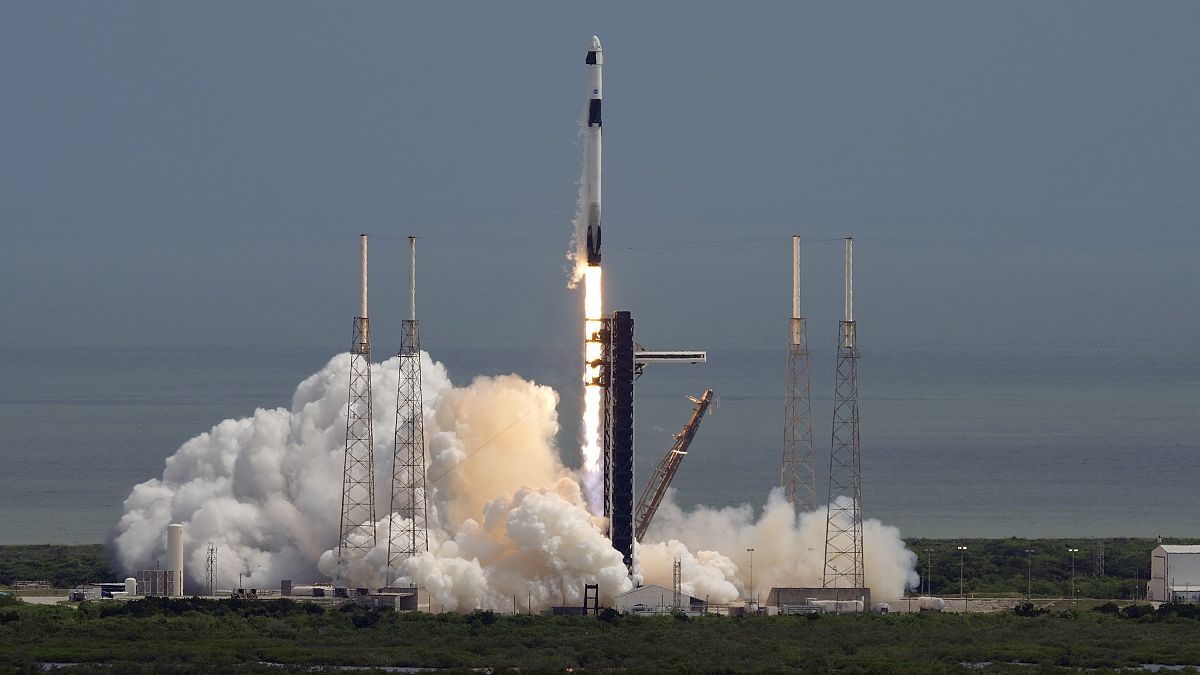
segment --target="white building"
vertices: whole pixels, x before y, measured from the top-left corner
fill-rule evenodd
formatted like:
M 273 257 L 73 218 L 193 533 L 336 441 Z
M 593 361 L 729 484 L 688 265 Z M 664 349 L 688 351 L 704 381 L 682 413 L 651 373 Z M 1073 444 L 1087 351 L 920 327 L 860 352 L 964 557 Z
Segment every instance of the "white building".
M 1147 586 L 1147 599 L 1156 602 L 1200 602 L 1200 545 L 1160 545 L 1152 551 L 1151 568 L 1151 576 Z
M 655 585 L 643 585 L 616 596 L 615 601 L 615 609 L 622 613 L 671 613 L 674 605 L 674 593 L 671 589 Z M 685 612 L 702 612 L 705 604 L 704 600 L 683 593 L 680 597 L 681 610 Z

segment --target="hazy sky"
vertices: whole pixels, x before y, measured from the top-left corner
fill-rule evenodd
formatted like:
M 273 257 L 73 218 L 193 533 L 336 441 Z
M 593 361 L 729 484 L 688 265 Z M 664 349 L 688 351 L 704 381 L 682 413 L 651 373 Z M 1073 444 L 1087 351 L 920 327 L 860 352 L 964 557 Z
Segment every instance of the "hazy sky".
M 593 32 L 605 43 L 605 254 L 609 306 L 634 310 L 641 342 L 662 347 L 767 347 L 782 344 L 787 313 L 791 232 L 805 236 L 805 306 L 814 340 L 832 343 L 840 302 L 840 236 L 855 234 L 861 345 L 938 348 L 961 343 L 1044 347 L 1128 343 L 1195 348 L 1200 281 L 1200 2 L 604 3 L 0 2 L 0 341 L 4 344 L 324 344 L 344 350 L 355 310 L 357 233 L 371 232 L 375 337 L 395 348 L 403 298 L 402 237 L 421 236 L 418 283 L 425 344 L 554 348 L 576 343 L 579 296 L 566 289 L 564 268 L 581 159 L 578 124 L 585 96 L 584 52 Z

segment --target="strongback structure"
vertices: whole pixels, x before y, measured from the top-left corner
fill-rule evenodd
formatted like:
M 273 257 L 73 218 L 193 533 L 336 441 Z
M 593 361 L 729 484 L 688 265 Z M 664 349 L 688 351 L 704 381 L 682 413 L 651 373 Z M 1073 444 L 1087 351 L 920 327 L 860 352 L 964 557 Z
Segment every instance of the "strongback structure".
M 360 313 L 353 322 L 346 430 L 345 454 L 339 540 L 337 581 L 341 581 L 342 567 L 350 558 L 364 555 L 376 545 L 376 528 L 374 490 L 371 379 L 371 352 L 368 308 L 367 234 L 362 234 L 360 240 L 361 298 Z
M 810 369 L 806 322 L 800 311 L 800 236 L 795 234 L 792 239 L 793 258 L 792 315 L 789 324 L 786 385 L 781 471 L 781 485 L 789 503 L 803 511 L 813 511 L 816 506 L 815 468 L 811 418 Z
M 706 361 L 705 351 L 655 351 L 639 350 L 634 340 L 634 321 L 629 311 L 618 311 L 602 322 L 599 336 L 603 344 L 600 383 L 604 389 L 603 458 L 604 515 L 609 519 L 609 536 L 612 546 L 622 554 L 626 567 L 632 572 L 635 535 L 634 509 L 634 382 L 646 364 L 667 362 L 680 363 L 702 363 Z
M 847 237 L 845 243 L 844 284 L 844 319 L 840 324 L 836 371 L 836 377 L 829 478 L 827 525 L 822 586 L 828 588 L 864 588 L 863 538 L 861 504 L 861 463 L 859 421 L 858 364 L 859 355 L 853 313 L 853 238 Z
M 708 388 L 700 398 L 688 397 L 695 407 L 689 420 L 680 433 L 674 436 L 675 443 L 656 466 L 647 485 L 638 501 L 635 517 L 635 540 L 641 542 L 664 496 L 685 456 L 703 417 L 713 400 L 713 391 Z
M 396 415 L 388 554 L 389 574 L 402 561 L 428 550 L 427 507 L 423 421 L 423 401 L 418 324 L 415 308 L 415 237 L 409 237 L 409 318 L 403 321 L 400 354 L 400 377 L 398 387 Z
M 609 536 L 613 547 L 621 553 L 626 567 L 633 570 L 634 515 L 634 393 L 635 363 L 634 324 L 630 311 L 616 311 L 609 322 L 608 377 L 607 398 L 608 406 L 605 424 L 605 468 L 608 489 L 605 500 L 609 508 Z

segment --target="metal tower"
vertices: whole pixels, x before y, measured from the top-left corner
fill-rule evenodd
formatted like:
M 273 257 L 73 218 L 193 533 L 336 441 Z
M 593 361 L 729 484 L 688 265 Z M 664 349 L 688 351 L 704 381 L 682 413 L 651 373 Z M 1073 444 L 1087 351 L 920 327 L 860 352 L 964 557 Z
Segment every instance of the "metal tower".
M 1094 576 L 1101 577 L 1105 576 L 1105 542 L 1101 539 L 1095 540 L 1094 553 Z
M 676 557 L 673 561 L 673 586 L 672 584 L 673 595 L 672 612 L 678 612 L 683 611 L 682 594 L 682 563 L 681 558 Z
M 216 594 L 216 555 L 217 547 L 213 542 L 209 542 L 207 550 L 206 565 L 206 579 L 208 591 L 208 595 L 212 596 Z
M 388 553 L 389 572 L 402 561 L 428 550 L 427 506 L 420 343 L 415 308 L 415 237 L 409 236 L 409 318 L 403 321 L 400 354 L 400 376 L 397 399 Z
M 844 319 L 840 324 L 830 462 L 826 540 L 824 560 L 823 586 L 827 588 L 864 588 L 863 541 L 861 505 L 861 461 L 859 428 L 858 353 L 853 312 L 853 237 L 847 237 L 845 243 L 844 284 Z
M 635 512 L 635 529 L 634 533 L 636 541 L 641 542 L 669 486 L 688 451 L 689 446 L 694 438 L 704 414 L 712 403 L 714 391 L 707 389 L 700 399 L 689 396 L 695 407 L 691 417 L 680 433 L 674 436 L 675 442 L 672 447 L 660 461 L 652 473 L 651 478 L 637 504 Z
M 342 567 L 350 557 L 364 555 L 376 545 L 376 527 L 374 493 L 372 410 L 371 391 L 371 355 L 368 307 L 367 236 L 362 234 L 360 240 L 361 298 L 359 315 L 353 321 L 350 374 L 348 393 L 345 454 L 338 555 L 338 578 L 334 581 L 341 581 Z
M 787 377 L 785 401 L 785 425 L 782 449 L 781 482 L 786 498 L 793 506 L 805 511 L 815 510 L 816 504 L 815 466 L 811 423 L 810 370 L 806 322 L 800 311 L 800 236 L 793 234 L 793 275 L 792 316 L 790 320 L 787 359 Z

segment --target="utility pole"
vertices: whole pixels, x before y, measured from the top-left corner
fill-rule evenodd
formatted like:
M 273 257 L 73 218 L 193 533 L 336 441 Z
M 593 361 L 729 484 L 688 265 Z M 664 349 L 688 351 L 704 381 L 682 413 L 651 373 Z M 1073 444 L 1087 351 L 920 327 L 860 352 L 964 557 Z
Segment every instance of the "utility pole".
M 927 572 L 925 581 L 926 593 L 928 595 L 932 595 L 931 565 L 933 549 L 931 548 L 925 548 Z
M 1032 554 L 1036 551 L 1033 549 L 1026 549 L 1023 551 L 1027 554 L 1028 568 L 1027 595 L 1027 601 L 1032 602 L 1031 588 L 1032 572 Z
M 1071 554 L 1071 601 L 1077 605 L 1077 601 L 1075 601 L 1075 554 L 1080 550 L 1077 548 L 1072 548 L 1067 549 Z
M 960 594 L 963 599 L 964 605 L 963 609 L 965 614 L 967 610 L 967 599 L 964 590 L 964 557 L 967 546 L 958 546 L 957 549 L 960 554 Z

